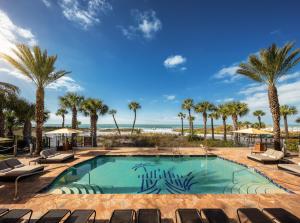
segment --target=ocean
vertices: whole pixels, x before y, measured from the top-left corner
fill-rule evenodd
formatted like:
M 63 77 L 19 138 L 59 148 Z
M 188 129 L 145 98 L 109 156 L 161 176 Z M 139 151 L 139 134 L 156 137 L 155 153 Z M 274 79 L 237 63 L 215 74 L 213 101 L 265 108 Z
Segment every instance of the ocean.
M 136 123 L 135 128 L 142 129 L 176 129 L 181 128 L 181 125 L 179 124 L 137 124 Z M 116 128 L 115 124 L 98 124 L 97 127 L 99 129 L 112 129 Z M 118 124 L 120 129 L 128 128 L 132 128 L 132 124 Z M 61 124 L 45 124 L 45 127 L 61 127 Z M 79 125 L 79 128 L 89 128 L 90 126 L 90 124 L 83 124 Z M 194 128 L 201 128 L 204 126 L 199 124 L 197 125 L 194 124 Z M 188 128 L 189 127 L 188 125 L 184 125 L 184 128 Z M 71 125 L 66 125 L 66 127 L 71 127 Z

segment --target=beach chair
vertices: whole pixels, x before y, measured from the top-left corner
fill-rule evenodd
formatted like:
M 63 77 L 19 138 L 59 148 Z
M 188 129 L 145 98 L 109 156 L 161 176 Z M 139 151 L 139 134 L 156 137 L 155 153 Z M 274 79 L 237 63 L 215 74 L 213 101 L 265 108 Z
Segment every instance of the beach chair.
M 91 219 L 93 223 L 94 221 L 95 223 L 96 216 L 96 212 L 95 210 L 87 209 L 81 209 L 83 210 L 78 209 L 78 210 L 73 211 L 69 217 L 63 222 L 66 223 L 85 223 L 90 222 Z
M 200 212 L 196 209 L 178 209 L 175 211 L 176 219 L 176 223 L 202 223 Z
M 284 170 L 288 172 L 289 173 L 299 176 L 300 176 L 300 163 L 298 164 L 279 164 L 277 165 L 278 169 Z
M 0 210 L 0 216 L 1 216 L 8 212 L 10 210 L 8 209 L 3 208 L 1 209 Z
M 207 222 L 210 223 L 228 223 L 230 222 L 228 217 L 224 212 L 222 209 L 202 209 L 201 208 L 200 213 L 203 220 L 202 214 L 203 215 Z
M 50 223 L 48 222 L 54 223 L 58 223 L 62 221 L 66 216 L 71 214 L 71 211 L 66 209 L 51 209 L 41 217 L 38 219 L 36 223 Z
M 265 213 L 270 217 L 273 221 L 276 220 L 276 222 L 283 223 L 300 223 L 300 219 L 296 216 L 286 210 L 282 208 L 264 208 L 263 211 Z
M 30 209 L 13 209 L 6 212 L 1 216 L 0 217 L 0 222 L 3 223 L 12 223 L 19 222 L 23 219 L 28 215 L 29 216 L 27 222 L 31 222 L 30 221 L 32 214 L 32 210 Z
M 38 161 L 38 163 L 62 163 L 68 160 L 73 159 L 74 159 L 74 154 L 59 153 L 55 150 L 57 149 L 45 149 L 40 152 L 40 156 L 41 156 Z
M 278 163 L 284 156 L 284 153 L 281 151 L 277 151 L 272 149 L 268 149 L 267 151 L 261 154 L 250 154 L 246 157 L 249 159 L 260 162 L 266 164 Z
M 122 210 L 114 210 L 111 217 L 109 221 L 109 223 L 134 223 L 135 221 L 135 211 L 131 209 L 124 209 Z
M 244 222 L 251 223 L 273 223 L 273 222 L 268 216 L 258 209 L 256 208 L 239 208 L 238 210 L 237 208 L 237 213 L 238 219 L 240 223 L 246 223 Z
M 0 161 L 0 180 L 13 180 L 20 176 L 28 174 L 30 174 L 34 175 L 35 173 L 39 173 L 44 170 L 44 166 L 33 166 L 25 165 L 18 160 L 19 159 L 12 158 L 10 159 L 8 159 Z
M 139 209 L 137 215 L 137 223 L 161 223 L 161 214 L 159 209 Z

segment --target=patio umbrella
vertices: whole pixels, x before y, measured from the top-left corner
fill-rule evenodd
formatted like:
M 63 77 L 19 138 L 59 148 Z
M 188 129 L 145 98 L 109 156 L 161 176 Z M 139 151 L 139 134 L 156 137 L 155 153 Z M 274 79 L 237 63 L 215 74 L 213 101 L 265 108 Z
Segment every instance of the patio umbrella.
M 13 139 L 0 137 L 0 143 L 5 142 L 9 142 L 13 141 Z
M 273 135 L 273 133 L 265 130 L 252 128 L 246 128 L 248 129 L 243 129 L 235 131 L 231 131 L 234 133 L 244 134 L 255 135 Z
M 59 135 L 70 134 L 68 135 L 73 134 L 77 134 L 82 133 L 82 131 L 74 129 L 68 128 L 62 128 L 60 129 L 55 130 L 48 132 L 44 133 L 48 135 L 49 135 L 53 134 L 51 135 Z

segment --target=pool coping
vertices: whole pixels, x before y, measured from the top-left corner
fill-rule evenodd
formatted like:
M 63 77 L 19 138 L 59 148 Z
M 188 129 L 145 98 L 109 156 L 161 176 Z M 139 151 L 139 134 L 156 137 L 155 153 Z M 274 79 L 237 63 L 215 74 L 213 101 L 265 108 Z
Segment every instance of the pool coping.
M 71 166 L 69 166 L 64 170 L 57 175 L 54 179 L 45 186 L 39 190 L 36 194 L 45 194 L 54 183 L 55 183 L 56 179 L 71 168 L 75 168 L 77 166 L 85 162 L 102 157 L 216 157 L 245 167 L 249 169 L 249 170 L 253 170 L 258 174 L 265 178 L 271 183 L 283 190 L 289 194 L 297 194 L 291 190 L 288 189 L 276 182 L 271 178 L 259 170 L 254 167 L 251 167 L 243 163 L 239 162 L 223 157 L 219 155 L 213 154 L 209 153 L 211 154 L 203 154 L 199 155 L 195 154 L 187 155 L 175 154 L 177 155 L 163 154 L 158 155 L 146 154 L 142 154 L 144 155 L 138 154 L 139 155 L 133 154 L 128 155 L 124 154 L 112 154 L 98 155 L 82 161 Z M 203 193 L 205 194 L 200 194 L 202 195 L 209 194 L 211 193 Z M 191 195 L 200 195 L 198 194 L 188 194 Z M 274 194 L 279 194 L 277 193 L 271 193 Z M 129 194 L 132 195 L 136 195 L 134 194 Z M 218 193 L 221 194 L 223 193 Z

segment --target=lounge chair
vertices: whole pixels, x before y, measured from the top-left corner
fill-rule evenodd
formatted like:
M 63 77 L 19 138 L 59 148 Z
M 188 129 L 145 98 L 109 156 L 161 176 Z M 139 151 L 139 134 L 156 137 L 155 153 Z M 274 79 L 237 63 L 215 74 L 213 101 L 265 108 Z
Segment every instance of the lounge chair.
M 196 209 L 178 209 L 175 211 L 176 217 L 176 223 L 202 223 L 200 212 Z
M 252 160 L 260 162 L 266 164 L 278 163 L 284 156 L 284 153 L 281 151 L 277 151 L 272 149 L 268 149 L 267 151 L 261 154 L 250 154 L 246 157 Z
M 263 212 L 270 216 L 273 221 L 276 220 L 276 222 L 283 223 L 300 223 L 300 219 L 291 213 L 284 209 L 280 208 L 265 208 L 264 207 Z
M 139 209 L 137 215 L 137 223 L 161 223 L 161 214 L 159 209 Z
M 114 210 L 111 217 L 109 221 L 109 223 L 134 223 L 135 221 L 135 211 L 131 209 L 125 210 L 126 209 L 122 210 Z
M 200 214 L 203 214 L 208 223 L 228 223 L 230 222 L 228 217 L 224 212 L 222 209 L 201 209 L 200 212 Z
M 48 222 L 54 223 L 58 223 L 62 221 L 62 219 L 66 217 L 66 216 L 71 214 L 71 211 L 66 209 L 51 209 L 41 217 L 39 219 L 36 223 L 50 223 Z
M 10 209 L 6 209 L 2 208 L 4 209 L 0 209 L 0 216 L 1 216 L 8 212 L 9 210 Z
M 15 179 L 20 176 L 26 174 L 32 174 L 41 172 L 44 168 L 44 166 L 33 166 L 25 165 L 18 160 L 19 159 L 12 158 L 11 159 L 7 159 L 2 161 L 0 161 L 0 180 L 10 180 Z
M 95 222 L 96 216 L 96 211 L 94 210 L 86 209 L 78 210 L 80 209 L 73 211 L 71 215 L 63 222 L 66 223 L 85 223 L 90 222 L 90 221 L 92 217 L 92 222 Z
M 3 223 L 11 223 L 20 222 L 21 219 L 25 219 L 23 218 L 27 215 L 29 215 L 28 221 L 26 222 L 30 222 L 30 221 L 32 214 L 32 210 L 28 209 L 13 209 L 3 214 L 5 215 L 0 216 L 0 222 Z
M 258 209 L 256 208 L 239 208 L 238 210 L 237 208 L 237 213 L 239 221 L 241 223 L 247 222 L 248 223 L 273 223 L 273 221 L 265 214 Z
M 284 170 L 290 173 L 295 175 L 300 176 L 300 163 L 298 164 L 279 164 L 277 165 L 278 169 Z
M 41 158 L 39 158 L 38 162 L 41 163 L 61 163 L 66 161 L 70 159 L 74 159 L 74 154 L 69 154 L 59 153 L 55 150 L 57 149 L 46 149 L 40 152 Z

